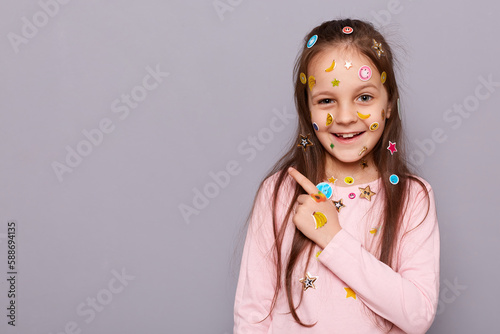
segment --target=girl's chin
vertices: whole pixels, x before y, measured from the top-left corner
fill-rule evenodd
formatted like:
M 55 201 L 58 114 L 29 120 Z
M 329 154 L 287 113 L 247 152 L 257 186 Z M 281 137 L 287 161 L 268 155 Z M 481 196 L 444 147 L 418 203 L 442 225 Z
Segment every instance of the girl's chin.
M 366 149 L 362 154 L 358 154 L 363 150 L 361 148 L 359 151 L 339 152 L 335 152 L 329 151 L 330 155 L 338 162 L 348 164 L 352 163 L 356 163 L 363 159 L 367 156 L 368 152 Z

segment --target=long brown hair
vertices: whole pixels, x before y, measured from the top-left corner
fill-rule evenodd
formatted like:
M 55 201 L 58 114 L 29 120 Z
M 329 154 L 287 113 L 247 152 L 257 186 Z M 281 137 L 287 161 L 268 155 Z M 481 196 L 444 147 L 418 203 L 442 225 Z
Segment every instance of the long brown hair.
M 389 266 L 393 267 L 392 259 L 395 252 L 398 234 L 405 209 L 406 197 L 410 181 L 414 180 L 426 191 L 425 185 L 410 173 L 405 156 L 404 144 L 402 138 L 402 124 L 398 112 L 399 91 L 394 71 L 394 62 L 392 50 L 382 35 L 369 23 L 358 20 L 345 19 L 325 22 L 312 30 L 304 39 L 304 46 L 296 61 L 294 70 L 295 86 L 295 102 L 298 114 L 298 126 L 295 139 L 301 134 L 311 134 L 310 138 L 314 145 L 305 150 L 298 148 L 295 141 L 287 152 L 275 165 L 266 178 L 277 173 L 272 200 L 275 262 L 276 260 L 276 274 L 275 291 L 269 315 L 274 308 L 282 285 L 282 264 L 285 264 L 284 285 L 291 314 L 297 323 L 308 328 L 315 325 L 302 323 L 296 312 L 297 307 L 294 303 L 292 295 L 292 275 L 300 257 L 304 252 L 308 252 L 306 268 L 315 244 L 296 229 L 288 258 L 283 257 L 282 247 L 285 231 L 295 203 L 299 195 L 305 192 L 300 186 L 296 186 L 290 204 L 281 222 L 276 216 L 278 201 L 278 194 L 288 176 L 287 168 L 293 166 L 315 184 L 323 181 L 326 177 L 325 166 L 327 152 L 317 138 L 311 124 L 311 116 L 308 104 L 307 87 L 300 81 L 299 73 L 307 73 L 308 65 L 315 56 L 324 50 L 333 46 L 354 49 L 370 59 L 380 73 L 387 72 L 387 78 L 384 86 L 388 94 L 388 101 L 391 114 L 386 120 L 384 133 L 372 151 L 374 163 L 379 172 L 382 188 L 380 194 L 383 198 L 385 206 L 381 220 L 383 224 L 379 246 L 379 260 Z M 384 54 L 379 58 L 372 46 L 374 41 L 382 43 Z M 393 155 L 386 149 L 389 140 L 398 144 L 397 153 Z M 391 174 L 399 175 L 399 183 L 396 187 L 388 181 Z M 306 43 L 313 35 L 317 35 L 317 41 L 313 47 L 307 48 Z M 353 29 L 352 34 L 345 34 L 342 29 L 347 26 Z

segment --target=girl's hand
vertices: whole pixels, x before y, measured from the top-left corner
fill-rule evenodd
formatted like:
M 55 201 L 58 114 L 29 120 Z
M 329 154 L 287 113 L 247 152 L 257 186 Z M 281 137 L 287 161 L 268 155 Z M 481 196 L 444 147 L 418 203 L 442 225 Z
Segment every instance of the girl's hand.
M 318 202 L 314 199 L 312 195 L 316 195 L 320 192 L 313 183 L 303 175 L 295 169 L 290 167 L 288 170 L 289 175 L 295 179 L 295 180 L 309 195 L 303 194 L 298 197 L 297 201 L 298 205 L 292 220 L 298 229 L 308 238 L 322 248 L 325 248 L 331 240 L 341 229 L 338 219 L 338 213 L 332 201 L 324 197 Z

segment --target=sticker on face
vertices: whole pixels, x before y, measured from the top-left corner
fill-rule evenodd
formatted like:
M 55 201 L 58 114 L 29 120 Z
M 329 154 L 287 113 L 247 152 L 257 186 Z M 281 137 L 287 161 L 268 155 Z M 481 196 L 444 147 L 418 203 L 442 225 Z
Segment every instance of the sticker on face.
M 366 119 L 370 117 L 372 115 L 370 114 L 362 114 L 358 112 L 357 113 L 358 117 L 361 119 Z
M 363 65 L 359 70 L 358 74 L 359 78 L 363 81 L 367 81 L 371 78 L 372 74 L 372 70 L 371 69 L 368 65 Z
M 345 61 L 345 65 L 344 65 L 347 70 L 349 70 L 352 66 L 352 62 L 350 61 Z
M 340 82 L 339 80 L 335 78 L 331 83 L 332 83 L 333 87 L 338 87 Z
M 333 116 L 329 113 L 328 112 L 326 122 L 326 126 L 330 126 L 328 125 L 332 124 L 333 120 Z
M 314 76 L 310 76 L 308 80 L 309 85 L 309 89 L 312 90 L 313 86 L 314 87 L 316 83 L 315 77 Z
M 314 130 L 319 131 L 319 127 L 318 126 L 314 121 L 313 124 L 312 123 Z
M 384 84 L 385 84 L 387 77 L 387 75 L 385 71 L 383 73 L 382 71 L 381 78 L 381 83 Z
M 334 59 L 330 67 L 326 69 L 325 68 L 325 72 L 329 72 L 333 71 L 334 67 L 335 69 L 336 63 Z
M 306 84 L 307 82 L 307 78 L 305 74 L 306 73 L 300 73 L 300 80 L 302 84 Z
M 346 34 L 351 34 L 353 32 L 353 28 L 349 26 L 345 26 L 342 30 L 343 33 Z
M 383 109 L 381 113 L 382 120 L 385 120 L 385 110 Z
M 377 122 L 375 122 L 371 124 L 369 128 L 371 130 L 369 131 L 374 131 L 378 129 L 379 127 L 379 123 Z
M 315 35 L 311 37 L 307 43 L 307 48 L 311 48 L 316 42 L 318 38 L 318 37 L 319 36 Z

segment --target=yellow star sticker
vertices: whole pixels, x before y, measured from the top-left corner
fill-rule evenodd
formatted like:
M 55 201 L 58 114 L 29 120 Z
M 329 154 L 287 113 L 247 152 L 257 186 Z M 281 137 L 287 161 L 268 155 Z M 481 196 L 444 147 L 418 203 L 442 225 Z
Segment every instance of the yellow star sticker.
M 369 232 L 372 234 L 376 234 L 378 230 L 376 229 L 378 228 L 372 228 Z
M 318 251 L 315 256 L 317 258 L 318 258 L 322 251 Z
M 338 88 L 340 81 L 336 79 L 335 78 L 333 82 L 332 80 L 332 83 L 333 87 L 337 86 Z
M 309 272 L 307 272 L 305 277 L 299 280 L 303 285 L 303 288 L 305 292 L 307 289 L 312 287 L 314 290 L 315 288 L 314 282 L 319 278 L 317 277 L 311 276 Z
M 335 184 L 335 183 L 337 179 L 336 180 L 333 176 L 330 178 L 328 178 L 328 181 L 333 184 Z
M 359 190 L 361 190 L 360 198 L 365 198 L 370 201 L 371 201 L 371 196 L 375 195 L 376 193 L 370 190 L 370 186 L 369 185 L 365 188 L 363 188 L 359 187 Z
M 352 297 L 352 298 L 356 299 L 356 294 L 351 288 L 347 287 L 343 288 L 346 290 L 347 294 L 346 293 L 346 298 Z

